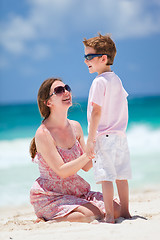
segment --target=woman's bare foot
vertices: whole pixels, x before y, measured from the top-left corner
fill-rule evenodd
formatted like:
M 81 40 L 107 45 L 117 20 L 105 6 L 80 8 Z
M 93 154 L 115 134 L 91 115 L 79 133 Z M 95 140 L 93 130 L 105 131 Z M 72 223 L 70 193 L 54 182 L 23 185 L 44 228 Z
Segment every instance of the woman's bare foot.
M 37 218 L 34 222 L 34 224 L 41 222 L 45 222 L 46 221 L 42 218 Z
M 101 222 L 99 221 L 95 219 L 95 220 L 92 221 L 91 224 L 99 224 Z

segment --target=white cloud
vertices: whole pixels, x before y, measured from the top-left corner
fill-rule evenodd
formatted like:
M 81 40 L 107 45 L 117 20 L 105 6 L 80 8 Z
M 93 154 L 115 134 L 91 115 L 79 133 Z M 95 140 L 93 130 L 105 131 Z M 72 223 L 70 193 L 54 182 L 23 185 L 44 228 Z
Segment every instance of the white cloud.
M 126 1 L 121 1 L 121 3 L 119 7 L 119 17 L 117 21 L 116 25 L 114 29 L 115 33 L 116 36 L 121 38 L 136 37 L 143 37 L 148 36 L 154 34 L 160 33 L 160 8 L 158 8 L 158 14 L 154 14 L 153 8 L 152 10 L 148 9 L 148 1 L 139 0 L 135 1 L 128 1 L 124 0 Z M 157 7 L 152 4 L 152 7 Z M 117 14 L 118 16 L 118 11 Z
M 27 16 L 14 16 L 6 22 L 1 22 L 1 30 L 0 34 L 1 36 L 0 43 L 4 49 L 12 53 L 21 55 L 22 54 L 28 54 L 28 48 L 29 44 L 33 44 L 33 56 L 39 52 L 39 57 L 46 57 L 49 53 L 48 47 L 43 44 L 41 50 L 41 43 L 45 39 L 60 39 L 67 38 L 69 34 L 74 37 L 75 33 L 84 32 L 95 34 L 99 31 L 102 33 L 111 32 L 114 38 L 145 37 L 145 36 L 160 33 L 160 5 L 158 0 L 151 1 L 147 0 L 98 0 L 52 0 L 27 0 L 30 6 L 30 10 Z M 72 29 L 75 32 L 72 34 Z
M 96 2 L 92 1 L 84 1 L 83 9 L 85 9 L 82 15 L 77 15 L 76 18 L 77 21 L 81 30 L 87 30 L 92 33 L 93 29 L 97 28 L 99 30 L 104 33 L 109 32 L 116 38 L 122 38 L 120 39 L 135 37 L 135 38 L 148 36 L 149 35 L 160 33 L 160 4 L 156 2 L 153 3 L 148 0 L 118 0 L 120 1 L 112 0 L 101 0 Z
M 1 24 L 1 38 L 0 42 L 6 50 L 7 50 L 14 53 L 19 53 L 19 54 L 25 51 L 25 42 L 28 40 L 33 40 L 35 37 L 35 30 L 29 20 L 26 20 L 21 17 L 17 16 L 16 16 L 12 18 L 11 18 L 9 22 Z

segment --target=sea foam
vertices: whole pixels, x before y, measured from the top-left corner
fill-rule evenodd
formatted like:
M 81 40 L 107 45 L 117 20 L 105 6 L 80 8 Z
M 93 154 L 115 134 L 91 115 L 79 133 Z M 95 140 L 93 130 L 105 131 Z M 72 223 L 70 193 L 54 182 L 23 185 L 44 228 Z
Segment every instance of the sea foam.
M 160 157 L 160 129 L 152 130 L 149 126 L 145 125 L 141 124 L 143 125 L 135 125 L 131 127 L 130 128 L 127 132 L 128 143 L 131 155 L 131 157 L 141 156 L 146 157 L 150 156 L 151 157 L 155 156 L 155 155 Z M 29 154 L 29 147 L 31 139 L 29 138 L 21 138 L 23 139 L 6 140 L 0 141 L 0 169 L 10 167 L 16 165 L 26 165 L 30 163 L 31 163 L 31 158 Z M 87 138 L 87 136 L 86 135 L 85 138 L 85 142 Z

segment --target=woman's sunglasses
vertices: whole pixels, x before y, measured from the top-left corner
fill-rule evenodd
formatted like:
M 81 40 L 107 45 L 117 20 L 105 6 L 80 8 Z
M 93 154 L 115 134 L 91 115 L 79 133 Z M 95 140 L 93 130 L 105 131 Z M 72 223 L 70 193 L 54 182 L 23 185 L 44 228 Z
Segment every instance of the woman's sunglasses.
M 99 56 L 107 55 L 109 58 L 109 55 L 107 54 L 86 54 L 88 55 L 84 55 L 84 58 L 89 61 L 96 57 L 101 57 Z
M 65 92 L 66 89 L 68 92 L 71 92 L 71 89 L 69 85 L 65 85 L 63 88 L 63 86 L 59 86 L 55 88 L 53 93 L 49 96 L 49 98 L 55 94 L 58 95 L 60 95 Z

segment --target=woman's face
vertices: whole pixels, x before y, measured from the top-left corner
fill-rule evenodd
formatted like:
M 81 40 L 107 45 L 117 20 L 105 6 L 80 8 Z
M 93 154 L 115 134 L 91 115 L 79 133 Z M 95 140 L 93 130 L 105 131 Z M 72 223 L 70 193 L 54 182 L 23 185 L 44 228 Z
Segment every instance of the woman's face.
M 72 106 L 72 95 L 70 89 L 68 85 L 66 87 L 65 84 L 63 82 L 59 81 L 55 81 L 52 85 L 50 91 L 50 95 L 51 95 L 48 101 L 49 105 L 50 103 L 51 105 L 52 106 L 48 105 L 49 107 L 53 106 L 55 107 L 66 106 L 68 107 Z

